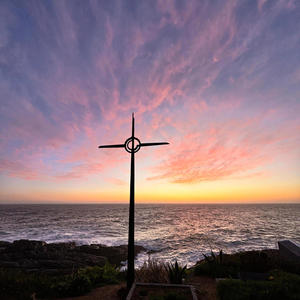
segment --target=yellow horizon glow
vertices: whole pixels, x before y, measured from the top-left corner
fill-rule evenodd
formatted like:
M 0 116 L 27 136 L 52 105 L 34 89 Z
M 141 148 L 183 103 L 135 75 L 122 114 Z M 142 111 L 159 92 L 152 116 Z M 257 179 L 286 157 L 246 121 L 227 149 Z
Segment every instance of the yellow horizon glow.
M 146 180 L 138 176 L 136 181 L 135 200 L 136 203 L 222 203 L 300 203 L 300 185 L 295 177 L 291 177 L 285 176 L 285 181 L 272 176 L 267 176 L 263 177 L 243 178 L 236 178 L 213 181 L 208 181 L 190 184 L 179 184 L 153 180 Z M 55 182 L 51 185 L 38 181 L 31 185 L 28 185 L 27 181 L 19 181 L 20 189 L 12 191 L 8 189 L 2 191 L 0 199 L 0 203 L 90 203 L 129 203 L 129 179 L 121 185 L 112 184 L 110 183 L 99 185 L 100 179 L 96 177 L 89 180 L 83 181 L 73 181 L 66 185 L 62 182 Z
M 215 184 L 208 185 L 190 189 L 186 186 L 182 187 L 176 187 L 168 185 L 157 185 L 155 191 L 146 188 L 142 190 L 140 189 L 136 190 L 135 201 L 137 203 L 198 203 L 300 203 L 300 192 L 297 188 L 285 184 L 281 186 L 277 186 L 272 189 L 268 186 L 261 188 L 254 188 L 250 186 L 241 186 L 222 188 Z M 88 191 L 82 190 L 72 190 L 42 191 L 24 194 L 16 192 L 5 196 L 0 199 L 0 203 L 90 203 L 129 203 L 129 189 L 124 188 L 117 191 L 100 191 L 92 190 Z M 10 200 L 9 202 L 5 201 L 5 198 Z

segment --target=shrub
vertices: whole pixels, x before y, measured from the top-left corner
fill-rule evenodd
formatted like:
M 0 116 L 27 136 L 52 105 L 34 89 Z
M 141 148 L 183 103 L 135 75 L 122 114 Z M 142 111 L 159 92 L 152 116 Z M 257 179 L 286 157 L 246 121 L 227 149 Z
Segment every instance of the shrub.
M 79 269 L 78 273 L 79 273 L 89 278 L 93 286 L 104 284 L 108 284 L 115 283 L 119 282 L 119 278 L 120 274 L 119 268 L 116 268 L 113 264 L 112 266 L 109 262 L 105 262 L 107 263 L 102 267 L 96 266 Z
M 82 295 L 88 292 L 92 289 L 92 286 L 91 281 L 87 275 L 79 272 L 73 276 L 72 276 L 68 286 L 67 295 L 69 296 L 73 296 Z
M 170 283 L 175 284 L 182 284 L 183 277 L 184 277 L 187 266 L 186 265 L 183 267 L 179 266 L 177 261 L 176 259 L 175 264 L 167 264 L 167 267 L 168 275 Z
M 252 281 L 232 280 L 232 279 L 221 281 L 217 284 L 217 289 L 220 300 L 248 300 L 252 299 L 261 300 L 279 300 L 283 299 L 288 300 L 294 300 L 299 299 L 300 291 L 300 276 L 293 274 L 278 271 L 274 271 L 272 274 L 272 280 L 268 281 Z
M 231 278 L 237 278 L 238 276 L 239 271 L 238 267 L 234 266 L 226 265 L 212 265 L 204 261 L 202 261 L 196 265 L 194 269 L 194 274 L 197 275 L 204 275 L 212 277 L 218 277 L 222 278 L 226 277 Z
M 108 262 L 107 261 L 103 268 L 103 282 L 107 284 L 117 283 L 119 282 L 119 278 L 118 280 L 120 273 L 119 268 L 117 268 L 113 265 L 112 265 Z
M 210 256 L 203 254 L 204 258 L 205 259 L 201 261 L 195 266 L 194 270 L 194 274 L 197 275 L 205 275 L 215 277 L 231 277 L 235 278 L 238 276 L 239 270 L 239 260 L 238 262 L 232 259 L 232 256 L 228 255 L 224 255 L 222 250 L 220 250 L 219 254 L 217 255 L 216 256 L 212 250 Z
M 79 273 L 84 275 L 88 277 L 92 285 L 95 286 L 100 284 L 103 283 L 103 268 L 98 266 L 96 266 L 90 267 L 83 268 L 78 271 Z
M 44 274 L 33 274 L 25 273 L 21 271 L 13 270 L 0 269 L 0 294 L 8 296 L 10 295 L 17 299 L 32 299 L 31 295 L 35 293 L 38 298 L 47 297 L 75 296 L 85 294 L 93 288 L 100 285 L 114 283 L 118 282 L 119 270 L 108 263 L 103 267 L 96 266 L 79 269 L 70 275 L 53 276 Z
M 162 283 L 167 283 L 168 281 L 168 273 L 166 269 L 166 267 L 164 263 L 156 260 L 149 257 L 147 261 L 145 261 L 143 265 L 140 269 L 136 270 L 136 277 L 137 281 L 143 282 Z
M 0 269 L 0 293 L 2 296 L 7 295 L 12 296 L 16 299 L 32 299 L 31 295 L 35 293 L 39 295 L 44 295 L 53 296 L 54 292 L 50 289 L 53 282 L 52 278 L 50 276 L 41 274 L 30 274 L 17 270 L 12 270 Z
M 248 252 L 243 252 L 239 253 L 240 265 L 240 267 L 241 271 L 254 272 L 266 272 L 272 269 L 272 261 L 268 255 L 268 254 L 262 251 L 246 251 Z

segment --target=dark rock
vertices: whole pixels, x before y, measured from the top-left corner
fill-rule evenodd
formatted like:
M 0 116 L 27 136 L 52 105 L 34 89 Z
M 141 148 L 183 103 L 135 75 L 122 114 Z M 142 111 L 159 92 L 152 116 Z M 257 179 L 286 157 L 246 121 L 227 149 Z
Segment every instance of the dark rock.
M 6 241 L 0 241 L 0 248 L 5 248 L 11 245 L 11 243 Z
M 69 260 L 40 260 L 39 262 L 39 266 L 46 269 L 66 269 L 74 267 L 76 264 L 76 262 Z
M 63 252 L 70 250 L 74 250 L 76 247 L 76 246 L 75 242 L 67 242 L 65 243 L 55 243 L 47 244 L 47 249 L 54 251 Z
M 279 251 L 281 256 L 288 260 L 297 262 L 298 264 L 300 261 L 300 246 L 293 242 L 294 241 L 286 240 L 281 240 L 283 241 L 278 241 Z
M 12 245 L 11 246 L 12 248 L 16 248 L 20 250 L 37 250 L 42 248 L 42 247 L 46 245 L 47 244 L 43 241 L 27 240 L 23 239 L 25 240 L 20 240 L 14 241 Z
M 270 274 L 268 273 L 249 272 L 240 272 L 240 279 L 245 280 L 257 280 L 255 281 L 267 280 Z
M 127 260 L 127 245 L 125 245 L 110 247 L 98 244 L 78 246 L 73 242 L 67 243 L 56 243 L 48 244 L 42 241 L 26 240 L 19 240 L 12 243 L 4 242 L 0 242 L 1 251 L 0 252 L 0 267 L 7 268 L 18 268 L 28 272 L 32 272 L 36 271 L 42 273 L 55 273 L 68 274 L 79 268 L 90 266 L 103 266 L 108 261 L 112 264 L 119 266 L 121 262 Z M 136 254 L 146 250 L 141 246 L 135 246 Z
M 81 252 L 102 256 L 106 257 L 111 264 L 115 264 L 118 265 L 123 261 L 127 260 L 127 245 L 113 246 L 111 247 L 99 244 L 100 245 L 94 244 L 90 246 L 88 245 L 84 245 L 79 247 Z M 145 248 L 141 246 L 137 245 L 135 245 L 135 255 L 136 255 L 140 252 L 145 251 Z
M 5 268 L 19 268 L 20 266 L 18 262 L 10 261 L 0 261 L 0 267 Z
M 21 268 L 32 269 L 36 268 L 36 266 L 37 268 L 39 264 L 38 261 L 29 259 L 24 259 L 20 261 L 19 264 Z

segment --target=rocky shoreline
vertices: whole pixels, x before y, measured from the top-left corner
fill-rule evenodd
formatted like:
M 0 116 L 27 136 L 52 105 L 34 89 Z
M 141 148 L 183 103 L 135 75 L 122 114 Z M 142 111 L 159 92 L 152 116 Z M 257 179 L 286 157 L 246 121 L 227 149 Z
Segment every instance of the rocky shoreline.
M 17 240 L 11 243 L 4 241 L 0 241 L 0 268 L 9 269 L 20 270 L 28 272 L 36 272 L 50 274 L 69 274 L 80 268 L 83 268 L 89 266 L 104 266 L 107 261 L 111 264 L 118 266 L 127 259 L 127 245 L 113 246 L 111 247 L 100 244 L 82 245 L 76 245 L 75 242 L 57 243 L 47 243 L 43 241 L 27 240 Z M 135 248 L 135 255 L 146 250 L 144 247 L 136 245 Z

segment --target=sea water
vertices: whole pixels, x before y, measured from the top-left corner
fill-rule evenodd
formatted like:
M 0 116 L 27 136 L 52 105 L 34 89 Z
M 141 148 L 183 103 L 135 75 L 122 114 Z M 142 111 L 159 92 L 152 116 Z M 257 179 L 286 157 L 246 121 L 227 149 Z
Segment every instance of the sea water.
M 177 259 L 180 263 L 191 265 L 202 258 L 202 254 L 222 249 L 226 254 L 242 250 L 276 248 L 277 240 L 288 239 L 300 244 L 300 204 L 136 204 L 135 217 L 135 243 L 143 246 L 152 252 L 151 257 L 166 261 L 173 261 Z M 48 242 L 59 242 L 74 241 L 78 244 L 87 244 L 96 243 L 108 245 L 119 245 L 127 243 L 128 233 L 128 205 L 124 204 L 47 205 L 0 205 L 0 240 L 9 241 L 24 239 L 42 240 Z M 137 266 L 141 265 L 148 257 L 146 253 L 142 253 L 137 258 Z

